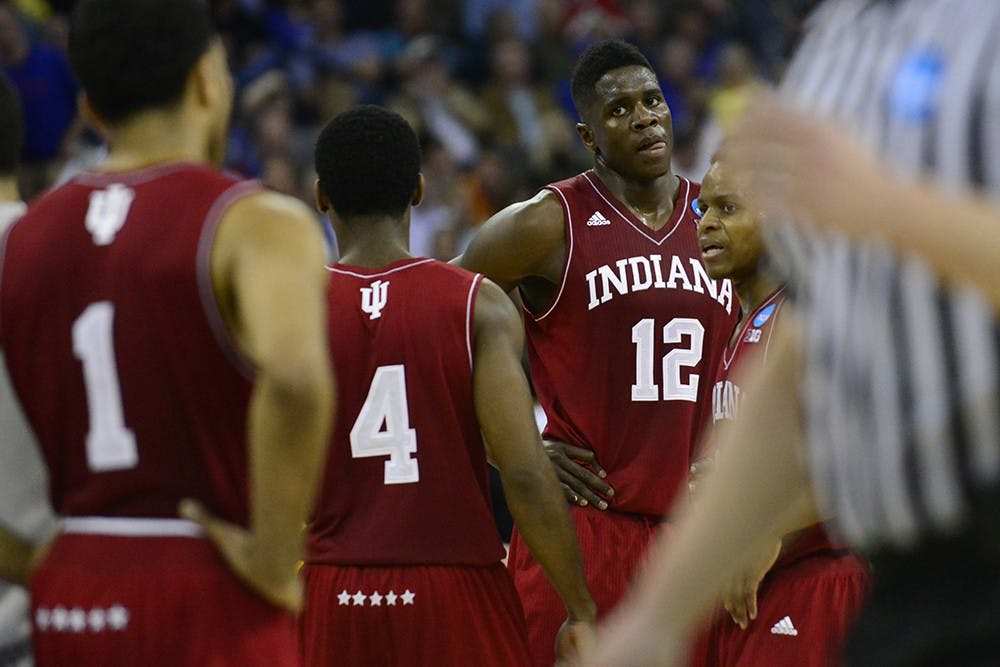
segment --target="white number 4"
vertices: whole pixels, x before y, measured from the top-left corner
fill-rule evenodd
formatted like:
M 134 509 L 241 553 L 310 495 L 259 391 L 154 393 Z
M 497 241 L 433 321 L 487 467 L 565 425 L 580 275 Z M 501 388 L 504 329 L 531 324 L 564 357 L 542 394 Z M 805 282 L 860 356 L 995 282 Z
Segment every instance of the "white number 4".
M 681 367 L 693 368 L 701 361 L 703 348 L 704 328 L 699 320 L 691 318 L 675 318 L 663 327 L 663 342 L 667 344 L 682 342 L 682 335 L 690 335 L 689 347 L 685 348 L 676 348 L 667 353 L 662 359 L 663 387 L 662 400 L 673 400 L 696 401 L 700 377 L 692 372 L 686 382 L 681 380 Z M 639 321 L 632 329 L 632 341 L 636 346 L 636 383 L 631 386 L 631 397 L 633 401 L 657 401 L 660 397 L 659 386 L 654 383 L 654 344 L 655 324 L 653 319 L 648 318 Z
M 351 452 L 354 458 L 389 456 L 389 460 L 385 462 L 384 484 L 398 484 L 419 482 L 419 469 L 417 460 L 411 457 L 417 450 L 416 431 L 410 427 L 405 379 L 405 370 L 403 364 L 377 367 L 366 398 L 350 433 Z

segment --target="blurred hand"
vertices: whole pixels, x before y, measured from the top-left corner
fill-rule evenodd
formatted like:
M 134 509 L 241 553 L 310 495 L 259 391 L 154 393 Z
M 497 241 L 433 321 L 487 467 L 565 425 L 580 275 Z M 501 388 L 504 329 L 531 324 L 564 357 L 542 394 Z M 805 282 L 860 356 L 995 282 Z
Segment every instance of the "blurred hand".
M 691 495 L 696 494 L 699 489 L 703 487 L 705 481 L 713 469 L 715 462 L 714 457 L 708 456 L 694 462 L 690 467 L 689 474 L 688 488 Z
M 723 605 L 734 621 L 742 629 L 746 629 L 750 621 L 756 618 L 758 609 L 757 604 L 757 594 L 760 583 L 773 566 L 781 550 L 781 542 L 779 541 L 768 547 L 754 558 L 752 562 L 738 575 L 731 582 L 722 595 Z
M 891 193 L 897 183 L 886 168 L 851 135 L 831 124 L 791 110 L 771 94 L 758 92 L 749 102 L 746 112 L 733 131 L 723 142 L 722 153 L 728 165 L 747 179 L 747 192 L 752 193 L 753 205 L 771 220 L 790 218 L 797 222 L 856 235 L 877 233 L 879 224 L 892 200 Z
M 179 509 L 180 516 L 199 524 L 207 537 L 215 546 L 233 572 L 253 590 L 270 603 L 294 612 L 301 609 L 303 600 L 302 585 L 292 564 L 287 568 L 277 568 L 265 558 L 265 549 L 255 541 L 253 534 L 239 525 L 227 522 L 210 514 L 202 504 L 194 500 L 187 499 L 181 502 Z
M 683 667 L 687 665 L 686 653 L 672 635 L 670 629 L 656 623 L 653 614 L 644 611 L 633 602 L 627 600 L 599 627 L 596 640 L 591 649 L 585 652 L 579 664 L 583 667 Z
M 555 647 L 556 663 L 557 667 L 564 666 L 577 665 L 584 654 L 591 649 L 595 641 L 596 629 L 593 621 L 576 621 L 568 618 L 560 628 L 556 637 Z
M 553 464 L 568 502 L 584 507 L 590 505 L 605 511 L 609 505 L 607 499 L 614 497 L 614 489 L 603 480 L 607 475 L 597 461 L 594 452 L 557 441 L 544 440 L 543 445 L 547 455 Z

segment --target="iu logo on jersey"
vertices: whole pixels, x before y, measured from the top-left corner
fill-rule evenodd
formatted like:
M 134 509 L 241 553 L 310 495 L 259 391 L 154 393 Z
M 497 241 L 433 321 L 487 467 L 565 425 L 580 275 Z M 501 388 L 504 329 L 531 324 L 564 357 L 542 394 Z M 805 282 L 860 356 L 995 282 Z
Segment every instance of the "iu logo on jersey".
M 85 223 L 86 229 L 92 234 L 94 243 L 98 245 L 109 245 L 123 225 L 128 215 L 130 207 L 135 195 L 134 191 L 120 184 L 112 184 L 105 190 L 99 190 L 91 193 Z
M 381 317 L 381 313 L 386 305 L 389 282 L 385 281 L 377 280 L 368 287 L 364 287 L 360 288 L 362 300 L 361 308 L 364 312 L 369 314 L 371 320 L 377 319 Z

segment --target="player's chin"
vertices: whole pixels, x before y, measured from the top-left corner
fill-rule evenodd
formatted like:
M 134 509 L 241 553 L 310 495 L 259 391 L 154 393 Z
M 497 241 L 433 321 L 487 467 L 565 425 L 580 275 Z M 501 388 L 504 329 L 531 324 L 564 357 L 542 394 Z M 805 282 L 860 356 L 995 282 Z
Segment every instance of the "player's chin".
M 701 257 L 704 266 L 709 277 L 714 280 L 723 280 L 729 278 L 731 273 L 730 267 L 724 257 L 719 256 L 711 257 L 706 257 L 703 253 Z

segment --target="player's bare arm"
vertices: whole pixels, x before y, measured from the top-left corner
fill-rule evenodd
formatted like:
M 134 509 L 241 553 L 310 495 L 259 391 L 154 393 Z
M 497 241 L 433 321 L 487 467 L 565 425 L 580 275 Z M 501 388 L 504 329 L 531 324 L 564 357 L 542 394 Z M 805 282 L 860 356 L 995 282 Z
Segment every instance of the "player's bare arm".
M 596 618 L 596 607 L 587 587 L 575 531 L 552 469 L 546 462 L 532 411 L 530 391 L 520 360 L 524 334 L 517 312 L 504 292 L 488 280 L 484 280 L 478 294 L 475 310 L 475 356 L 473 382 L 476 413 L 493 461 L 499 470 L 510 509 L 527 546 L 542 567 L 566 606 L 570 622 L 558 639 L 566 644 L 580 641 Z
M 469 270 L 483 274 L 507 292 L 519 288 L 525 303 L 536 312 L 542 312 L 554 297 L 561 279 L 566 250 L 564 212 L 556 194 L 544 189 L 531 199 L 511 205 L 496 214 L 485 223 L 462 256 L 456 258 L 455 263 Z M 583 506 L 590 504 L 603 510 L 608 508 L 607 499 L 613 497 L 615 491 L 603 479 L 606 474 L 592 451 L 575 447 L 556 441 L 544 441 L 545 450 L 554 465 L 566 498 L 569 502 Z
M 326 283 L 324 244 L 312 214 L 297 201 L 267 192 L 237 201 L 226 214 L 219 229 L 212 261 L 213 282 L 229 328 L 239 347 L 256 368 L 255 385 L 248 416 L 250 483 L 250 530 L 209 518 L 202 508 L 185 506 L 185 513 L 200 521 L 234 570 L 267 599 L 292 609 L 300 607 L 302 595 L 295 571 L 302 549 L 302 524 L 314 500 L 333 413 L 334 382 L 328 354 L 325 299 Z
M 728 581 L 749 565 L 749 560 L 776 542 L 783 535 L 801 526 L 812 496 L 808 475 L 801 457 L 800 347 L 796 332 L 788 327 L 774 335 L 770 363 L 748 383 L 747 396 L 740 410 L 743 417 L 737 429 L 728 424 L 719 430 L 719 447 L 727 453 L 718 460 L 717 467 L 671 533 L 669 544 L 664 541 L 653 554 L 649 566 L 634 587 L 636 594 L 620 606 L 599 633 L 599 648 L 583 663 L 590 666 L 618 664 L 641 666 L 682 664 L 684 650 L 691 633 Z

